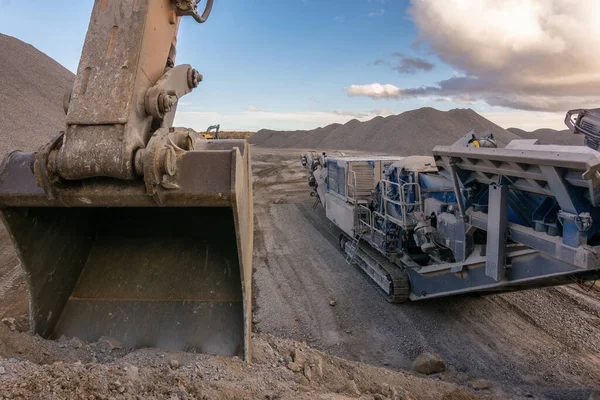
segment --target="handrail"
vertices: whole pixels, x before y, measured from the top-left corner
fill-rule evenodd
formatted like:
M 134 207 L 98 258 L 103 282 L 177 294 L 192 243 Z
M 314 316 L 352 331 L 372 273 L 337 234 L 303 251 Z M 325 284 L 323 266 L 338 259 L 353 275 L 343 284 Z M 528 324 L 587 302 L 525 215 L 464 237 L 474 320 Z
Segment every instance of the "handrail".
M 423 209 L 420 184 L 416 182 L 405 183 L 401 184 L 384 179 L 380 182 L 383 182 L 383 187 L 382 196 L 384 203 L 384 211 L 387 216 L 388 210 L 387 204 L 390 203 L 399 206 L 401 209 L 403 227 L 407 227 L 407 207 L 416 207 L 421 212 Z M 395 185 L 398 189 L 400 201 L 393 199 L 386 195 L 388 187 L 387 184 Z M 406 188 L 414 185 L 416 188 L 415 202 L 407 202 L 405 196 Z
M 420 205 L 420 202 L 414 202 L 412 203 L 406 202 L 405 197 L 404 199 L 405 194 L 405 190 L 404 190 L 406 187 L 415 186 L 417 187 L 417 192 L 415 197 L 420 199 L 420 185 L 417 183 L 405 183 L 400 187 L 402 188 L 401 193 L 401 197 L 403 202 L 407 205 Z
M 383 219 L 384 223 L 384 226 L 387 222 L 387 215 L 382 214 L 376 211 L 373 211 L 372 216 L 372 224 L 373 230 L 383 235 L 385 235 L 385 232 L 382 230 L 377 229 L 375 226 L 375 217 L 378 216 Z
M 359 210 L 358 218 L 359 226 L 361 224 L 367 227 L 369 231 L 369 235 L 373 236 L 372 235 L 373 231 L 373 227 L 371 223 L 372 219 L 371 212 L 371 210 L 363 205 L 358 205 L 360 206 L 356 209 Z M 364 209 L 367 213 L 368 218 L 367 221 L 363 220 L 361 217 L 360 211 Z M 362 228 L 360 233 L 362 234 Z

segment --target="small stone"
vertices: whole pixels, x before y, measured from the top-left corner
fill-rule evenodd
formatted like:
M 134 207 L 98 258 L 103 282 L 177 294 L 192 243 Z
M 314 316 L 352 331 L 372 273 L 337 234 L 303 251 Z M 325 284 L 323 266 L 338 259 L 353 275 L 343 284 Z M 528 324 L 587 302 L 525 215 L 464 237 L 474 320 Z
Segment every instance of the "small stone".
M 113 382 L 112 385 L 109 386 L 111 390 L 119 390 L 119 389 L 122 385 L 122 383 L 121 382 L 117 380 L 118 381 Z
M 489 388 L 489 383 L 487 380 L 483 379 L 474 379 L 469 381 L 468 382 L 468 386 L 475 390 L 484 390 Z
M 382 383 L 384 384 L 378 385 L 378 393 L 382 395 L 386 398 L 391 396 L 392 395 L 392 391 L 390 387 L 387 383 Z
M 332 307 L 336 305 L 336 301 L 332 296 L 329 301 L 330 306 L 332 306 Z
M 302 366 L 307 362 L 305 354 L 303 350 L 299 348 L 296 348 L 293 353 L 292 355 L 293 357 L 293 361 L 298 364 Z
M 101 351 L 108 352 L 106 351 L 111 351 L 117 349 L 121 349 L 122 347 L 121 343 L 117 340 L 111 337 L 105 336 L 101 336 L 98 342 Z
M 170 360 L 169 364 L 172 369 L 178 369 L 180 365 L 179 361 L 175 359 L 171 359 L 173 360 Z
M 312 372 L 310 366 L 307 364 L 304 365 L 303 373 L 305 377 L 306 377 L 308 381 L 312 381 Z
M 6 317 L 1 320 L 2 323 L 8 327 L 11 331 L 15 332 L 17 329 L 17 322 L 15 318 L 11 317 Z
M 304 375 L 298 375 L 296 379 L 295 378 L 296 383 L 297 383 L 303 386 L 309 385 L 310 383 Z
M 457 372 L 455 375 L 455 376 L 457 383 L 462 384 L 469 380 L 469 376 L 467 373 L 461 372 Z
M 302 370 L 302 366 L 297 363 L 293 362 L 289 362 L 287 366 L 288 369 L 294 372 L 299 372 Z
M 420 373 L 428 375 L 430 374 L 442 372 L 446 369 L 445 361 L 439 354 L 430 352 L 424 352 L 415 359 L 413 363 L 413 370 Z
M 70 342 L 71 347 L 77 349 L 83 347 L 83 341 L 76 337 L 75 337 L 71 339 Z
M 315 361 L 315 371 L 317 375 L 318 378 L 322 378 L 323 376 L 323 363 L 321 358 L 319 356 Z
M 344 393 L 350 395 L 360 396 L 360 392 L 354 380 L 349 380 L 345 385 L 338 389 L 337 393 Z
M 125 387 L 121 386 L 120 386 L 117 391 L 120 393 L 126 392 L 125 391 Z
M 376 394 L 373 396 L 373 400 L 386 400 L 386 399 L 383 395 L 379 394 Z
M 0 366 L 0 375 L 2 375 L 6 373 L 6 371 L 4 367 L 2 366 Z

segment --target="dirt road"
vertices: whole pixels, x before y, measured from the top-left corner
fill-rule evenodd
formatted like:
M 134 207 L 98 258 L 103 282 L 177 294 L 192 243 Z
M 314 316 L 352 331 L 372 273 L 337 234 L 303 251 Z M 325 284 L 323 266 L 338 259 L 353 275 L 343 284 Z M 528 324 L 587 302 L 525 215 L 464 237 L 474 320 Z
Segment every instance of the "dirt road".
M 520 393 L 559 399 L 586 399 L 591 389 L 600 387 L 600 292 L 595 288 L 588 292 L 576 286 L 553 288 L 484 297 L 458 297 L 396 305 L 388 304 L 377 292 L 376 288 L 357 268 L 348 266 L 337 248 L 337 232 L 326 220 L 321 207 L 313 211 L 305 176 L 299 162 L 298 151 L 254 148 L 255 201 L 256 205 L 255 292 L 256 297 L 255 328 L 260 331 L 301 340 L 334 355 L 394 369 L 410 368 L 412 360 L 423 350 L 433 350 L 440 353 L 452 366 L 473 376 L 486 378 L 504 385 L 520 387 Z M 335 299 L 335 306 L 330 305 L 330 299 Z

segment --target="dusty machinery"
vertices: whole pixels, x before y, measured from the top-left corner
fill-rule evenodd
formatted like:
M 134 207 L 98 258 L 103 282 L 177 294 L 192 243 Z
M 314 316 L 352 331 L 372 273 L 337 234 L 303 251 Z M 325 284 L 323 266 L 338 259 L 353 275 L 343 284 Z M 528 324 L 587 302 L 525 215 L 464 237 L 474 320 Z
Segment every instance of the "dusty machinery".
M 596 280 L 600 275 L 600 153 L 590 147 L 537 145 L 535 140 L 514 140 L 504 148 L 496 148 L 492 136 L 479 140 L 471 133 L 450 146 L 436 146 L 432 157 L 332 156 L 314 152 L 302 154 L 302 164 L 308 169 L 311 192 L 325 208 L 326 216 L 341 230 L 340 245 L 348 263 L 358 265 L 379 287 L 390 302 L 425 299 L 471 292 L 492 293 Z M 574 131 L 586 134 L 586 144 L 600 136 L 599 110 L 574 110 L 566 117 Z
M 198 0 L 95 0 L 73 91 L 65 100 L 66 128 L 34 154 L 14 151 L 3 160 L 0 170 L 0 210 L 19 254 L 29 284 L 31 331 L 44 337 L 74 336 L 91 341 L 109 335 L 129 347 L 151 346 L 250 358 L 251 288 L 253 217 L 249 150 L 245 141 L 235 140 L 207 141 L 197 132 L 172 126 L 178 100 L 198 86 L 203 77 L 189 65 L 175 65 L 175 44 L 181 16 L 191 16 L 200 24 L 208 19 L 214 0 L 207 0 L 203 15 L 198 14 Z
M 205 133 L 202 134 L 203 137 L 207 139 L 219 139 L 219 136 L 220 124 L 216 124 L 218 125 L 213 125 L 208 127 Z M 210 133 L 214 131 L 214 135 Z

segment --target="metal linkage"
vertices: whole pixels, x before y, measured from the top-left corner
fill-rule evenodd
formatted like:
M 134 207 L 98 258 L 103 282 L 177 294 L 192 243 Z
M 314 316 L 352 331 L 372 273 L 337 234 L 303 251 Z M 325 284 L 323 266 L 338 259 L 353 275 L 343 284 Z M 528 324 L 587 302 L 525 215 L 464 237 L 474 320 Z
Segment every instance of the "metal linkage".
M 600 153 L 586 147 L 534 145 L 533 141 L 521 140 L 511 142 L 505 149 L 477 148 L 470 148 L 458 146 L 436 146 L 433 151 L 440 174 L 452 177 L 464 188 L 475 182 L 486 185 L 493 185 L 503 180 L 510 190 L 540 195 L 555 199 L 560 209 L 559 220 L 563 227 L 563 243 L 573 247 L 586 243 L 598 229 L 594 223 L 600 219 Z M 552 228 L 553 221 L 549 221 L 548 228 L 551 234 L 557 234 Z M 549 219 L 547 209 L 544 215 L 535 217 Z

